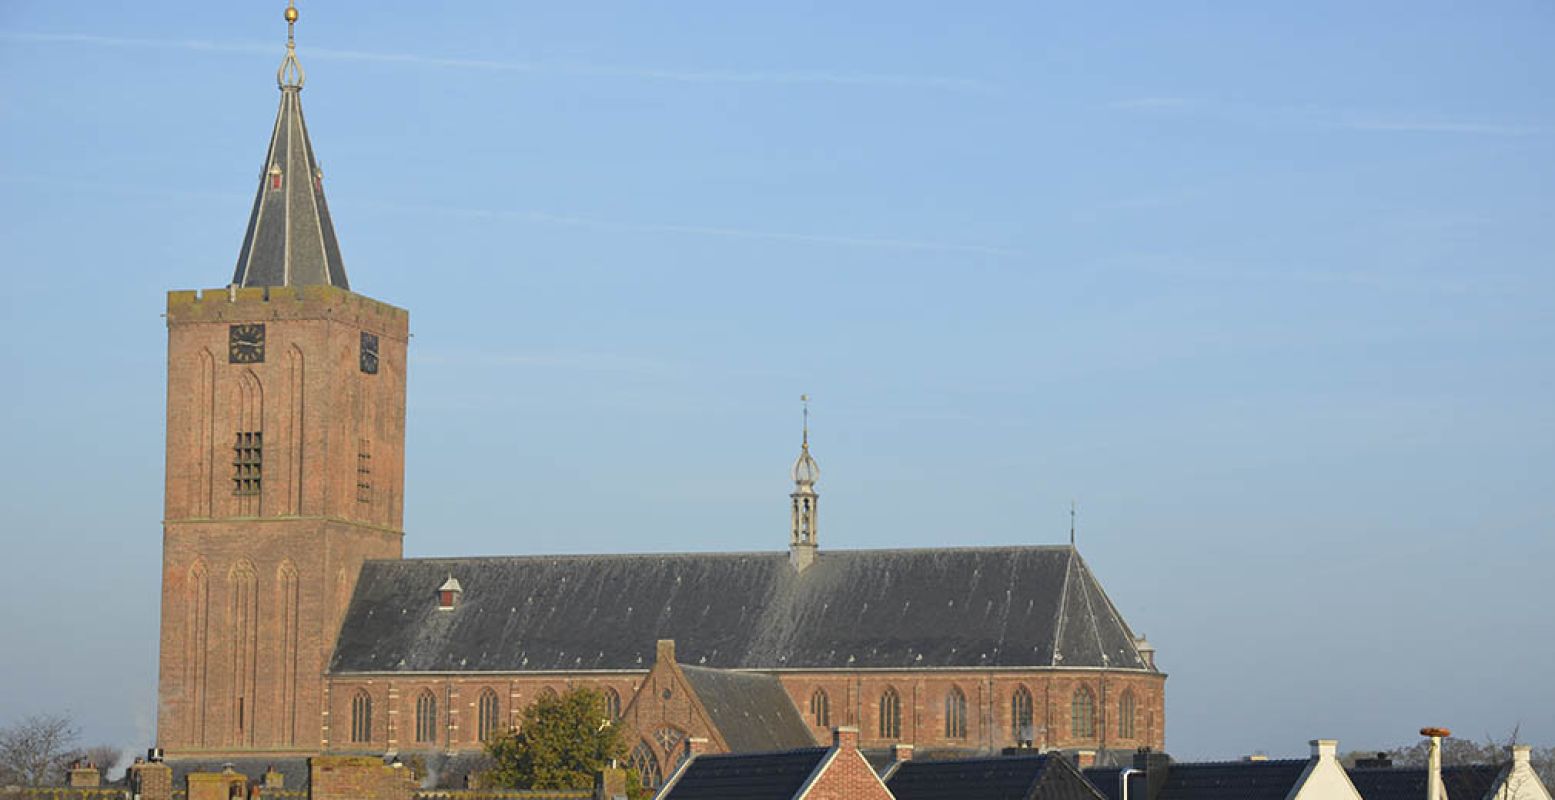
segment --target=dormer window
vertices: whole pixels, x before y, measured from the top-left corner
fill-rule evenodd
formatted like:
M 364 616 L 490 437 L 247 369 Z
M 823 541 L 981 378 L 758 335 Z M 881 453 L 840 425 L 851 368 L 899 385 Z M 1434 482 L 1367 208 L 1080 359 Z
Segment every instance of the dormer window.
M 456 607 L 462 594 L 462 588 L 457 579 L 451 576 L 438 588 L 438 600 L 440 610 L 451 610 Z
M 281 189 L 282 183 L 282 171 L 278 164 L 272 164 L 268 172 L 270 186 L 271 190 L 277 190 Z

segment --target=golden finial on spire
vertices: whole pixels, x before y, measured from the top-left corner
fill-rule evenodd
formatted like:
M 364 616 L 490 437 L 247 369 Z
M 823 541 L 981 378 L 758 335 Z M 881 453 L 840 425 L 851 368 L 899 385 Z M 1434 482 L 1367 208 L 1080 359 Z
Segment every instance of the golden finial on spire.
M 305 76 L 295 54 L 295 24 L 299 16 L 294 0 L 288 0 L 288 6 L 284 13 L 288 26 L 288 32 L 287 51 L 277 75 L 278 84 L 283 89 L 292 88 L 301 89 Z

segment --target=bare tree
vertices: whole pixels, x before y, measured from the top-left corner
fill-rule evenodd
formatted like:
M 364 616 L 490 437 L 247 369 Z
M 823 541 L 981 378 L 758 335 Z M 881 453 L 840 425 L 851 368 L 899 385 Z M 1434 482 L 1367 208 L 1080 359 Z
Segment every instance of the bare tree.
M 71 720 L 63 715 L 33 715 L 0 729 L 0 784 L 39 786 L 62 782 L 66 765 L 77 753 L 71 749 L 79 733 Z
M 123 758 L 123 749 L 111 745 L 99 744 L 87 748 L 79 752 L 79 757 L 91 763 L 99 769 L 104 780 L 108 780 L 110 771 L 114 769 Z

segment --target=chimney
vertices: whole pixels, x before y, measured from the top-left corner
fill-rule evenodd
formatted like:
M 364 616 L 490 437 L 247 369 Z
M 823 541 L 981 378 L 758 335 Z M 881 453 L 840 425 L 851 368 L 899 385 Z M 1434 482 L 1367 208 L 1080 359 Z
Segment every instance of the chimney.
M 1390 756 L 1385 752 L 1377 752 L 1374 756 L 1356 759 L 1355 767 L 1359 769 L 1384 769 L 1391 768 L 1393 764 Z
M 1133 767 L 1143 773 L 1145 777 L 1146 794 L 1144 800 L 1154 800 L 1162 789 L 1168 776 L 1171 760 L 1168 754 L 1154 751 L 1149 748 L 1141 748 L 1134 753 Z M 1130 800 L 1140 800 L 1132 795 Z
M 1428 758 L 1427 781 L 1427 800 L 1445 800 L 1445 794 L 1441 776 L 1441 739 L 1451 735 L 1447 728 L 1433 727 L 1425 727 L 1420 730 L 1420 735 L 1429 737 L 1430 743 Z
M 1525 768 L 1529 768 L 1531 764 L 1531 745 L 1512 745 L 1507 748 L 1511 757 L 1513 765 L 1513 771 Z
M 1311 759 L 1324 761 L 1337 759 L 1337 748 L 1338 744 L 1337 740 L 1331 739 L 1316 739 L 1309 742 L 1311 746 Z
M 856 751 L 858 747 L 859 729 L 853 726 L 841 726 L 833 729 L 833 748 L 843 751 Z
M 891 753 L 893 761 L 899 763 L 913 760 L 914 750 L 914 746 L 910 744 L 900 743 L 892 744 Z
M 662 639 L 656 641 L 656 661 L 661 663 L 666 662 L 672 663 L 676 661 L 675 646 L 675 642 L 671 639 Z
M 1097 754 L 1095 750 L 1084 749 L 1076 751 L 1076 764 L 1081 769 L 1089 769 L 1095 765 Z
M 693 758 L 708 753 L 709 749 L 709 740 L 703 737 L 689 737 L 687 740 L 686 752 L 688 758 Z

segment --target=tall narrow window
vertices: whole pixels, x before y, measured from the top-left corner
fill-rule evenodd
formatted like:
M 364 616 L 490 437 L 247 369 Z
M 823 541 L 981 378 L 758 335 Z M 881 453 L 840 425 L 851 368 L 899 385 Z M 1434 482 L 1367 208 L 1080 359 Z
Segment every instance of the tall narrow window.
M 359 689 L 353 697 L 351 711 L 351 733 L 350 740 L 354 743 L 367 743 L 372 741 L 372 700 L 368 692 L 364 689 Z
M 816 689 L 810 700 L 810 708 L 813 724 L 822 728 L 830 728 L 829 698 L 824 689 Z
M 621 698 L 619 693 L 613 688 L 607 687 L 602 692 L 604 699 L 607 718 L 611 720 L 618 720 L 621 716 Z
M 629 767 L 637 772 L 643 789 L 657 790 L 663 784 L 663 777 L 659 762 L 651 746 L 646 740 L 639 742 L 630 755 L 628 761 Z
M 1082 686 L 1075 691 L 1072 698 L 1071 709 L 1071 736 L 1089 738 L 1095 736 L 1095 702 L 1094 695 L 1088 687 Z
M 500 712 L 499 701 L 496 691 L 486 687 L 480 694 L 478 704 L 477 732 L 481 741 L 486 741 L 498 731 L 500 722 Z
M 434 694 L 429 690 L 424 689 L 418 696 L 416 706 L 415 741 L 423 744 L 434 743 L 436 739 L 436 700 Z
M 883 739 L 899 739 L 901 735 L 901 706 L 900 697 L 894 689 L 888 687 L 882 695 L 879 701 L 879 723 L 878 727 L 879 737 Z
M 944 704 L 944 734 L 946 738 L 962 739 L 967 736 L 967 701 L 963 692 L 957 687 L 952 687 L 946 696 Z
M 1133 691 L 1125 689 L 1119 701 L 1118 720 L 1118 734 L 1120 738 L 1132 738 L 1136 736 L 1135 718 L 1136 714 L 1136 700 Z
M 260 495 L 261 488 L 263 443 L 262 432 L 257 431 L 237 432 L 234 447 L 234 494 L 240 496 Z
M 371 503 L 372 497 L 371 440 L 365 439 L 359 439 L 357 459 L 357 471 L 356 500 L 361 503 Z
M 1033 708 L 1033 699 L 1031 693 L 1023 686 L 1018 686 L 1012 696 L 1011 701 L 1011 739 L 1017 743 L 1031 743 L 1034 739 Z

